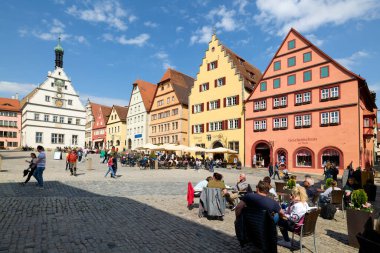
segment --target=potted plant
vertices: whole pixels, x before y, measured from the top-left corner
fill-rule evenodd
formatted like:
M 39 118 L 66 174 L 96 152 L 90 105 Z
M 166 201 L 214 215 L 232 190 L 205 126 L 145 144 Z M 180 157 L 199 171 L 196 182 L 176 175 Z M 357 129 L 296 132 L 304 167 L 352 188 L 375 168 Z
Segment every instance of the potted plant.
M 325 184 L 325 189 L 329 189 L 327 188 L 331 187 L 332 182 L 334 181 L 333 178 L 327 178 Z
M 348 207 L 346 211 L 347 226 L 348 234 L 349 245 L 354 247 L 359 248 L 359 244 L 355 236 L 359 233 L 363 233 L 364 226 L 369 217 L 373 217 L 373 209 L 367 201 L 368 197 L 366 193 L 363 189 L 354 190 L 351 194 L 351 202 Z

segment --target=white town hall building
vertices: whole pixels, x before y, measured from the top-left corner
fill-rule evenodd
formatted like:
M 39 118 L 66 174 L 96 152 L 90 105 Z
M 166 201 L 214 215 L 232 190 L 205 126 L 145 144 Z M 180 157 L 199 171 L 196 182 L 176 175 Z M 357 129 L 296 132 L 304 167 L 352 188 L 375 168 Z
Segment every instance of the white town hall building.
M 60 37 L 58 43 L 55 49 L 55 68 L 53 72 L 49 71 L 46 80 L 25 97 L 21 100 L 22 120 L 22 132 L 21 141 L 23 146 L 31 146 L 35 148 L 38 145 L 42 145 L 43 147 L 53 149 L 57 147 L 71 146 L 72 147 L 83 147 L 85 143 L 85 135 L 86 113 L 85 108 L 82 104 L 79 97 L 73 87 L 70 80 L 64 71 L 63 66 L 63 57 L 64 51 L 60 44 Z

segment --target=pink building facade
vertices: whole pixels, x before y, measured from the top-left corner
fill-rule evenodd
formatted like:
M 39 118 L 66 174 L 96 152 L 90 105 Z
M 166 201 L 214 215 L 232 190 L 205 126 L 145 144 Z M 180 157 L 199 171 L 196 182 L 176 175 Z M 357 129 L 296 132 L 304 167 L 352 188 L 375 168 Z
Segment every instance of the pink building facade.
M 0 149 L 7 149 L 11 150 L 16 148 L 21 145 L 21 120 L 20 103 L 18 99 L 0 98 Z
M 366 168 L 372 166 L 374 161 L 374 128 L 377 110 L 373 97 L 367 86 L 365 79 L 349 71 L 323 52 L 295 30 L 291 29 L 267 68 L 259 84 L 246 101 L 246 129 L 245 133 L 246 157 L 246 167 L 267 166 L 271 163 L 279 162 L 292 171 L 310 171 L 319 172 L 328 161 L 337 165 L 339 169 L 343 169 L 352 162 L 354 167 L 360 166 Z

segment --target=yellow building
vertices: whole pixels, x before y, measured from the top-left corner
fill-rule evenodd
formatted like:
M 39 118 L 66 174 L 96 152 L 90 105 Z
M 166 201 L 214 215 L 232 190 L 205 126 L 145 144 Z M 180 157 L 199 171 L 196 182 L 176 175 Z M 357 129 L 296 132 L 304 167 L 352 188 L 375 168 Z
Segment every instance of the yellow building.
M 214 33 L 207 49 L 189 97 L 189 128 L 190 126 L 189 142 L 190 146 L 198 146 L 209 148 L 225 147 L 234 150 L 238 152 L 237 157 L 240 161 L 244 162 L 244 101 L 248 96 L 261 77 L 260 71 L 220 43 Z M 231 163 L 235 156 L 223 157 Z M 214 158 L 220 158 L 223 154 L 214 154 Z
M 194 82 L 193 78 L 175 70 L 168 68 L 158 84 L 150 111 L 149 128 L 149 142 L 156 144 L 162 144 L 167 143 L 187 145 L 188 143 L 188 98 L 189 92 Z
M 126 106 L 127 107 L 118 106 L 114 105 L 108 118 L 106 130 L 107 132 L 106 137 L 107 147 L 110 148 L 113 146 L 119 150 L 120 151 L 121 151 L 126 148 L 126 139 L 127 129 L 126 120 L 128 111 L 128 107 Z

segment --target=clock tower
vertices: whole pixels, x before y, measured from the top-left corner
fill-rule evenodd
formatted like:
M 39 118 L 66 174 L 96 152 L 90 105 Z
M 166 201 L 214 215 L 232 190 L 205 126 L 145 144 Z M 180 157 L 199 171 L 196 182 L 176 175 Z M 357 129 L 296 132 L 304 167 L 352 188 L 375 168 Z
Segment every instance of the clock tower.
M 53 149 L 58 147 L 69 146 L 75 147 L 80 146 L 84 146 L 86 113 L 79 96 L 75 90 L 70 79 L 63 68 L 63 57 L 64 51 L 61 45 L 61 38 L 59 38 L 57 46 L 54 48 L 55 56 L 55 67 L 53 71 L 48 71 L 47 78 L 21 101 L 21 109 L 23 113 L 21 144 L 35 147 L 42 144 L 45 148 Z

